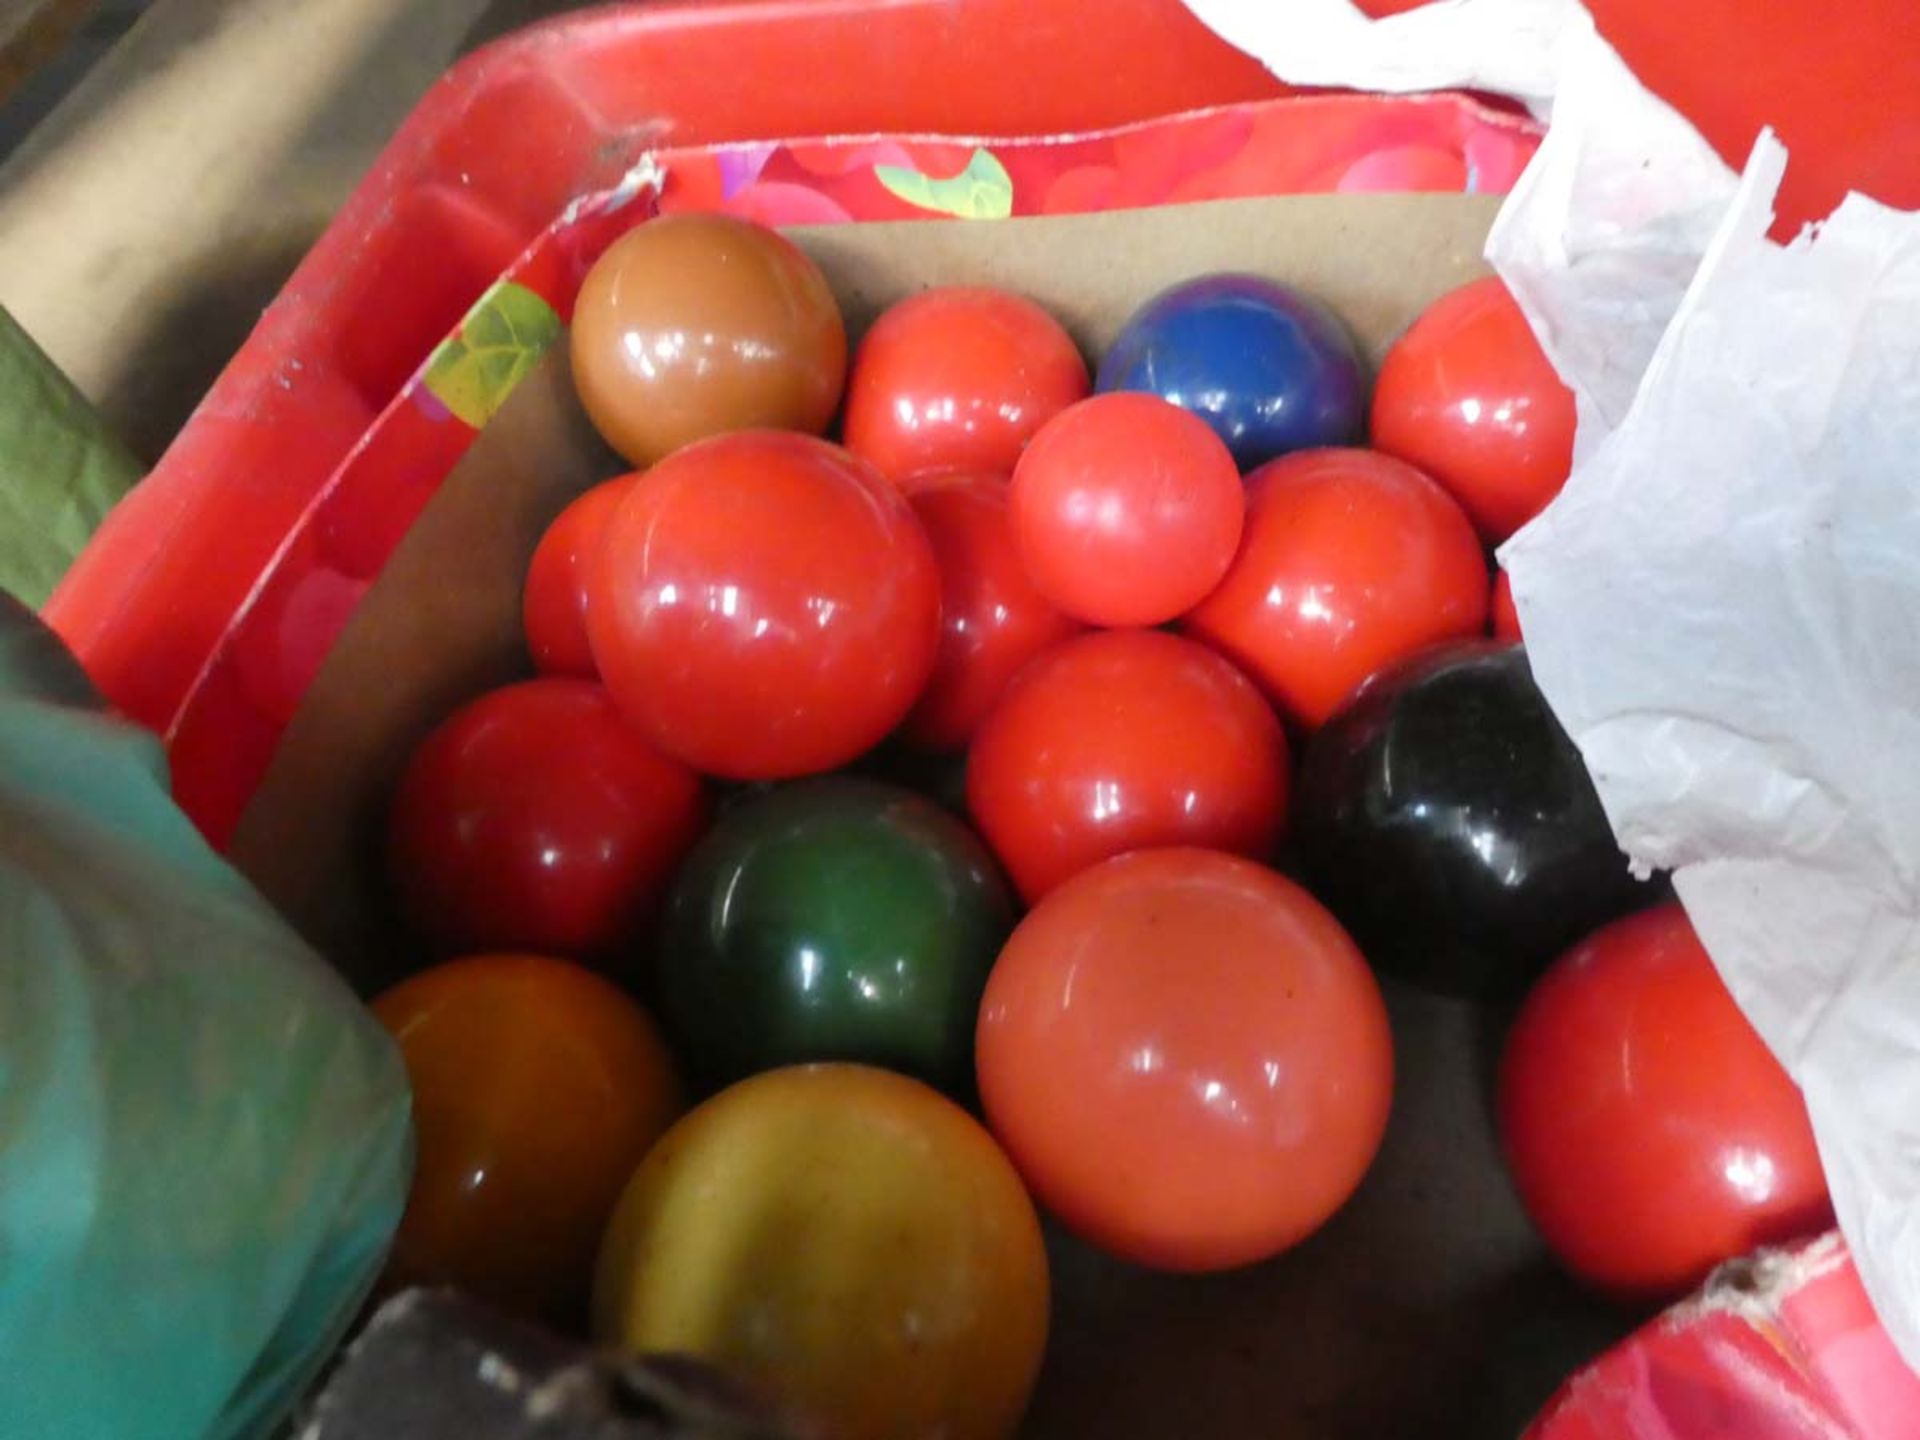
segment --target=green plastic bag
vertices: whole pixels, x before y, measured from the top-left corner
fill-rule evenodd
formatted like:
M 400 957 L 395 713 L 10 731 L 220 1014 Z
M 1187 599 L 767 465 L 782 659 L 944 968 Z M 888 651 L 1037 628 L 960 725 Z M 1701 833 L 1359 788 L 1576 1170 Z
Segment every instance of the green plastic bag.
M 40 606 L 111 507 L 140 478 L 140 468 L 79 393 L 6 312 L 0 308 L 0 587 L 32 606 Z
M 75 663 L 29 611 L 0 595 L 0 1440 L 212 1440 L 265 1434 L 282 1418 L 342 1335 L 373 1281 L 404 1204 L 412 1148 L 406 1075 L 394 1046 L 338 978 L 203 841 L 170 800 L 158 744 L 99 709 Z

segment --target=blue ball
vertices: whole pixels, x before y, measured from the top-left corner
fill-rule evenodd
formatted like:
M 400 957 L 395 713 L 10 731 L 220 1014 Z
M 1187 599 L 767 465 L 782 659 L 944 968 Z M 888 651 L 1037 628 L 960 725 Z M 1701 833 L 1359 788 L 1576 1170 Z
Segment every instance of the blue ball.
M 1363 438 L 1366 409 L 1365 373 L 1355 343 L 1338 318 L 1323 304 L 1288 286 L 1252 275 L 1218 274 L 1183 282 L 1154 297 L 1131 317 L 1098 368 L 1096 390 L 1152 392 L 1204 418 L 1226 444 L 1243 471 L 1294 450 L 1352 444 Z

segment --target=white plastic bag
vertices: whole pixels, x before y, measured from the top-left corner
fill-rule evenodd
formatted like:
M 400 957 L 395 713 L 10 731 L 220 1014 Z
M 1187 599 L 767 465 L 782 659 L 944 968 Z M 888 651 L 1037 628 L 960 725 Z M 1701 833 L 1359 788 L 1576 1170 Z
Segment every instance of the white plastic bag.
M 1920 460 L 1920 220 L 1851 196 L 1817 236 L 1783 248 L 1766 238 L 1785 153 L 1767 136 L 1738 180 L 1684 120 L 1637 83 L 1573 0 L 1453 0 L 1373 23 L 1342 0 L 1188 0 L 1195 12 L 1290 81 L 1395 90 L 1464 85 L 1507 91 L 1552 117 L 1546 142 L 1499 215 L 1487 249 L 1580 404 L 1574 475 L 1560 499 L 1504 548 L 1537 682 L 1586 758 L 1621 843 L 1639 865 L 1671 867 L 1689 913 L 1737 1000 L 1805 1091 L 1842 1226 L 1882 1319 L 1909 1362 L 1920 1366 Z

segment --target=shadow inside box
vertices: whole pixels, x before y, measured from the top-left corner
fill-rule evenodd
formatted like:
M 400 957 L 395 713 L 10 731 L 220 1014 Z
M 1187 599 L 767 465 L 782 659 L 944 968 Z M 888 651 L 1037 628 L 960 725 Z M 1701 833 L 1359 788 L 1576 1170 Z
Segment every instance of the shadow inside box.
M 1469 1398 L 1462 1417 L 1461 1440 L 1515 1440 L 1567 1380 L 1652 1317 L 1652 1312 L 1623 1308 L 1583 1290 L 1549 1261 L 1542 1260 L 1505 1278 L 1483 1299 L 1492 1340 L 1469 1384 Z
M 1058 1298 L 1048 1360 L 1023 1437 L 1027 1440 L 1072 1440 L 1094 1434 L 1137 1440 L 1286 1435 L 1294 1440 L 1370 1440 L 1418 1434 L 1425 1440 L 1516 1440 L 1568 1378 L 1629 1334 L 1646 1317 L 1619 1309 L 1577 1288 L 1544 1258 L 1535 1258 L 1440 1301 L 1400 1304 L 1363 1288 L 1346 1288 L 1340 1252 L 1355 1241 L 1339 1237 L 1337 1224 L 1293 1253 L 1237 1274 L 1196 1277 L 1141 1272 L 1051 1229 L 1048 1237 Z
M 251 234 L 243 247 L 224 252 L 219 262 L 177 279 L 163 308 L 144 314 L 140 332 L 119 335 L 119 353 L 132 357 L 165 357 L 165 363 L 130 363 L 118 366 L 96 398 L 103 412 L 118 419 L 122 439 L 143 459 L 152 463 L 166 450 L 311 246 L 311 226 L 289 222 L 279 233 Z

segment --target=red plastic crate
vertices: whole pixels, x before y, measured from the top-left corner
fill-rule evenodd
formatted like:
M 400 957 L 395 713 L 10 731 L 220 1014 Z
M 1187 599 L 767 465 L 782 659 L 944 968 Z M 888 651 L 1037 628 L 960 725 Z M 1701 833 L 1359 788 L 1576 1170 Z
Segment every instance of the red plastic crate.
M 367 585 L 466 443 L 456 431 L 418 432 L 407 449 L 388 432 L 409 422 L 393 412 L 409 378 L 481 295 L 577 197 L 616 182 L 642 155 L 671 154 L 679 203 L 701 205 L 715 144 L 862 135 L 877 144 L 916 143 L 937 175 L 943 136 L 957 160 L 985 144 L 1016 169 L 1012 210 L 1097 209 L 1214 196 L 1362 189 L 1506 189 L 1538 137 L 1525 117 L 1458 97 L 1285 96 L 1289 92 L 1194 21 L 1178 0 L 1114 0 L 1088 25 L 1084 0 L 782 0 L 740 4 L 670 3 L 577 14 L 533 29 L 471 57 L 430 92 L 295 274 L 155 471 L 110 517 L 46 609 L 113 703 L 166 738 L 180 802 L 216 843 L 223 842 L 272 756 L 279 732 Z M 782 221 L 943 214 L 884 193 L 869 158 L 863 188 L 818 175 L 804 178 L 822 205 Z M 1239 163 L 1212 165 L 1224 128 L 1179 115 L 1265 104 Z M 1088 163 L 1056 191 L 1049 168 L 1069 169 L 1060 136 L 1071 128 Z M 1485 156 L 1467 151 L 1473 135 L 1508 137 Z M 1124 157 L 1093 155 L 1126 133 Z M 803 144 L 781 161 L 805 169 Z M 1203 171 L 1206 185 L 1173 185 Z
M 1529 1430 L 1524 1440 L 1910 1440 L 1920 1433 L 1920 1377 L 1904 1365 L 1872 1310 L 1853 1262 L 1837 1234 L 1803 1247 L 1728 1266 L 1702 1293 L 1651 1324 L 1569 1381 Z
M 115 511 L 45 611 L 118 707 L 171 739 L 185 702 L 230 622 L 288 540 L 313 497 L 435 343 L 573 196 L 611 184 L 649 147 L 889 130 L 1016 136 L 1088 129 L 1282 92 L 1258 65 L 1216 40 L 1174 0 L 887 0 L 670 0 L 573 14 L 490 46 L 459 64 L 421 102 L 292 278 L 149 479 Z
M 198 591 L 185 598 L 204 610 L 211 648 L 166 720 L 176 798 L 212 840 L 224 844 L 335 638 L 403 535 L 489 416 L 487 406 L 435 377 L 461 351 L 469 331 L 501 336 L 532 328 L 522 348 L 527 363 L 559 333 L 587 267 L 614 236 L 655 211 L 724 209 L 773 224 L 1039 215 L 1249 195 L 1366 190 L 1506 190 L 1537 146 L 1538 130 L 1527 121 L 1456 96 L 1394 98 L 1326 94 L 1247 102 L 1078 135 L 992 139 L 893 135 L 648 150 L 640 180 L 576 199 L 518 256 L 423 368 L 412 349 L 411 374 L 334 469 L 315 483 L 243 594 Z M 312 444 L 310 433 L 284 425 L 281 444 Z
M 48 605 L 46 615 L 118 707 L 167 737 L 189 801 L 217 836 L 235 795 L 206 810 L 195 797 L 203 757 L 258 770 L 272 737 L 184 733 L 195 692 L 234 685 L 215 663 L 228 631 L 284 557 L 297 558 L 302 516 L 431 348 L 572 196 L 610 184 L 649 148 L 838 134 L 917 132 L 999 137 L 1088 130 L 1287 93 L 1254 62 L 1215 39 L 1175 0 L 661 0 L 565 16 L 487 48 L 455 67 L 420 104 L 282 292 L 152 475 L 110 518 Z M 1779 0 L 1758 13 L 1740 0 L 1702 0 L 1677 10 L 1659 0 L 1593 0 L 1597 19 L 1626 56 L 1737 161 L 1764 120 L 1796 147 L 1782 223 L 1821 211 L 1850 182 L 1894 203 L 1920 203 L 1920 31 L 1907 0 Z M 350 584 L 302 598 L 323 619 L 351 609 Z M 297 653 L 267 689 L 277 693 L 318 659 Z M 1407 0 L 1366 0 L 1375 13 L 1411 8 Z

